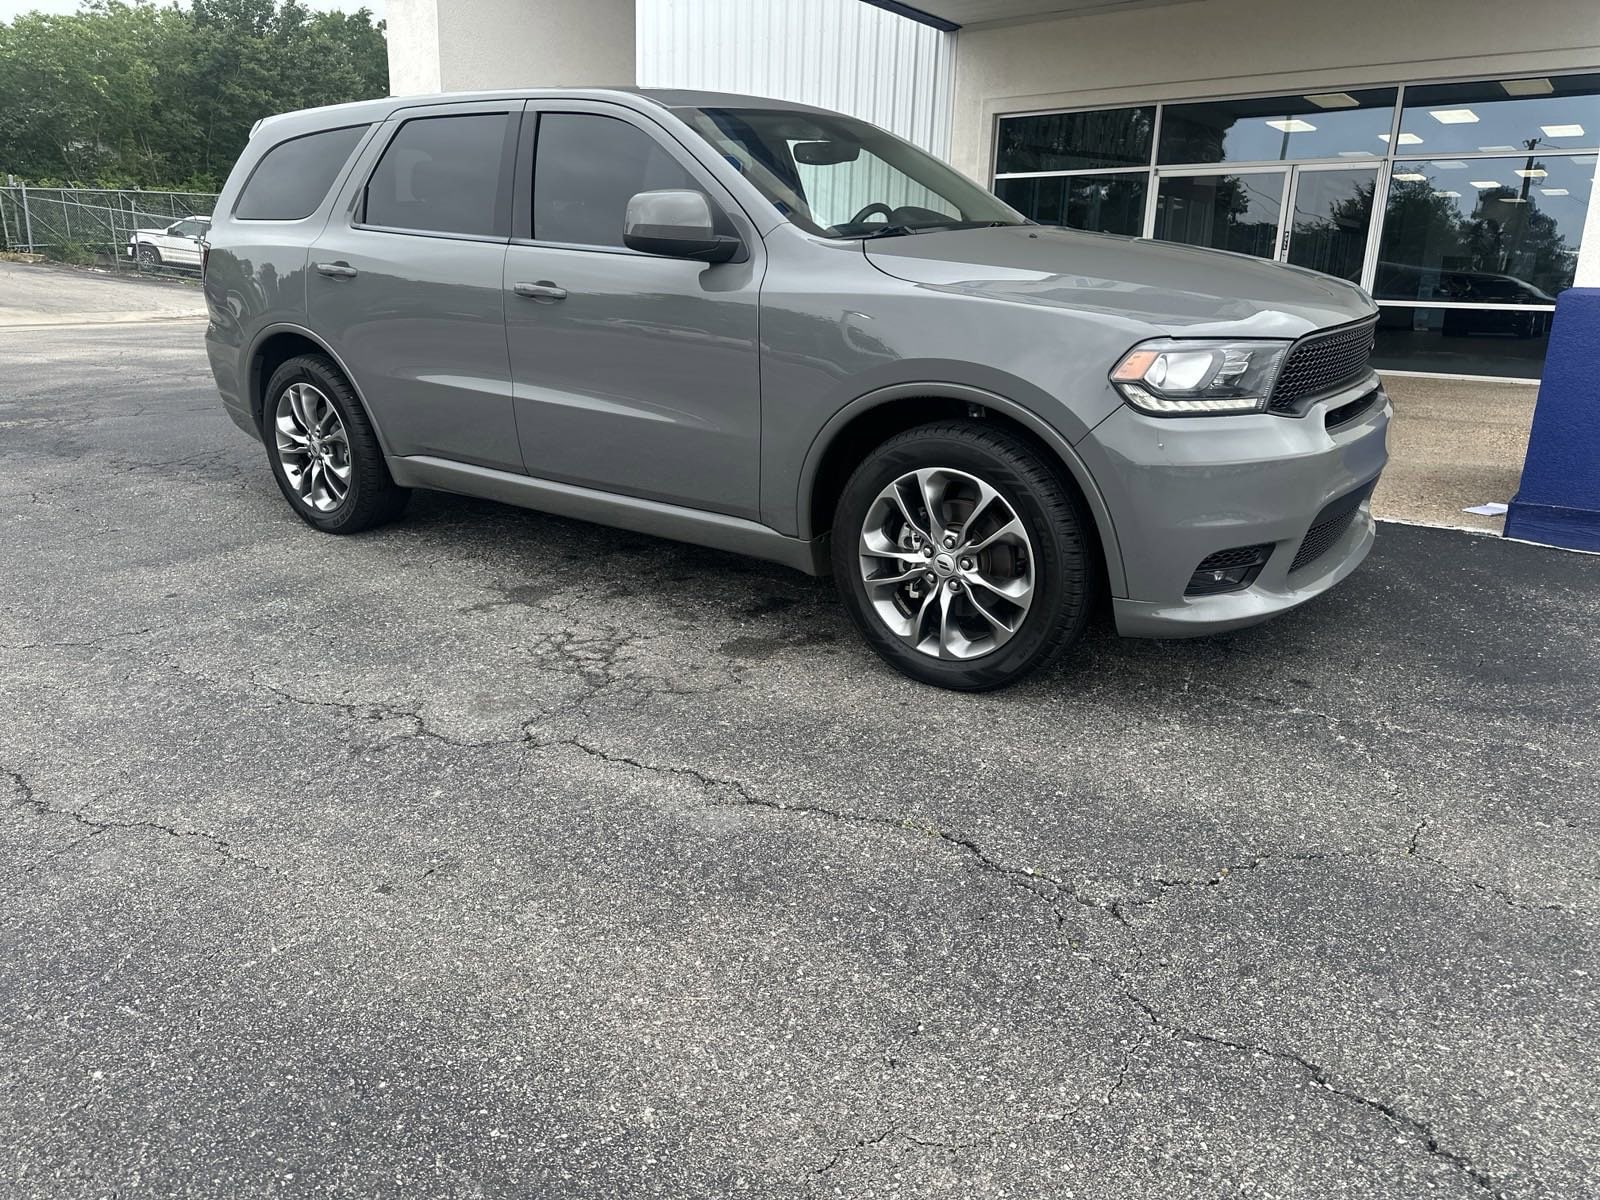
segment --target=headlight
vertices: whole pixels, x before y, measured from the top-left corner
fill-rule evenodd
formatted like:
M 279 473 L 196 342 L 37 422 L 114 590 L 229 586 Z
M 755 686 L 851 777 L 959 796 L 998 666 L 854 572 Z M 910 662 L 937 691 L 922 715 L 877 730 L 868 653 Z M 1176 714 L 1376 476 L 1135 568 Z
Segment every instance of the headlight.
M 1234 342 L 1164 339 L 1141 344 L 1128 353 L 1113 370 L 1110 378 L 1130 405 L 1154 415 L 1202 415 L 1264 411 L 1289 341 L 1247 341 Z

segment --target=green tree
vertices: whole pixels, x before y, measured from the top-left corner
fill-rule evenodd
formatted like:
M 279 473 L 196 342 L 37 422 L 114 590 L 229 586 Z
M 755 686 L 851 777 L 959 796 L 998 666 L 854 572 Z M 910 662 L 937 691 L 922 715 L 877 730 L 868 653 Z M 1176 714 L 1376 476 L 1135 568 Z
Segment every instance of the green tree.
M 243 146 L 255 121 L 278 112 L 383 96 L 389 91 L 384 26 L 365 9 L 352 13 L 316 13 L 291 0 L 194 0 L 189 8 L 116 0 L 87 0 L 78 13 L 63 16 L 28 13 L 0 25 L 0 168 L 32 181 L 216 190 Z

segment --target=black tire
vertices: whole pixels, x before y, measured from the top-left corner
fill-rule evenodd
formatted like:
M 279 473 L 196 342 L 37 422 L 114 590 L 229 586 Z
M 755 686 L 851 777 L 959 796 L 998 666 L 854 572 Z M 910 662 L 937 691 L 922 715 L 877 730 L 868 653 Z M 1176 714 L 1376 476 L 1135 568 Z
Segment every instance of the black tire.
M 395 484 L 387 468 L 380 445 L 360 403 L 342 372 L 327 355 L 307 354 L 286 361 L 273 374 L 266 387 L 262 416 L 262 433 L 273 475 L 291 508 L 311 527 L 330 534 L 353 534 L 387 523 L 402 514 L 411 492 Z M 292 385 L 307 382 L 326 397 L 342 421 L 348 440 L 351 475 L 348 490 L 337 506 L 325 512 L 305 502 L 288 479 L 275 437 L 275 416 L 280 399 Z
M 136 250 L 137 269 L 141 272 L 151 272 L 158 271 L 162 265 L 162 259 L 158 248 L 148 243 L 138 243 Z
M 1100 582 L 1100 565 L 1089 534 L 1089 517 L 1076 491 L 1023 439 L 978 421 L 948 421 L 917 427 L 890 438 L 868 456 L 846 483 L 836 507 L 832 539 L 832 567 L 844 604 L 869 645 L 892 666 L 913 679 L 953 690 L 982 691 L 1006 686 L 1057 658 L 1082 637 Z M 1010 640 L 980 657 L 953 661 L 935 657 L 903 641 L 874 610 L 862 577 L 859 546 L 864 524 L 878 496 L 891 482 L 914 470 L 938 467 L 969 473 L 996 489 L 1023 524 L 1033 548 L 1034 593 L 1032 603 Z

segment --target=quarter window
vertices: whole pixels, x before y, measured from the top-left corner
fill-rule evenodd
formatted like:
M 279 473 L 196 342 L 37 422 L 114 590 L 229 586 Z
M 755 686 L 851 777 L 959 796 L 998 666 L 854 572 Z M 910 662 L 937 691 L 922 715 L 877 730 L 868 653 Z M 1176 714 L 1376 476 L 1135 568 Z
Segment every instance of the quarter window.
M 366 187 L 364 221 L 366 225 L 431 233 L 491 237 L 509 235 L 509 200 L 502 185 L 509 116 L 503 113 L 415 118 L 404 123 L 390 143 Z
M 249 220 L 298 220 L 310 216 L 319 207 L 337 175 L 369 126 L 363 125 L 329 130 L 288 140 L 271 148 L 255 167 L 234 208 L 234 217 Z
M 590 246 L 621 247 L 627 205 L 632 196 L 642 191 L 675 189 L 704 190 L 682 165 L 643 131 L 622 120 L 601 115 L 554 113 L 540 115 L 533 186 L 533 237 L 539 241 Z

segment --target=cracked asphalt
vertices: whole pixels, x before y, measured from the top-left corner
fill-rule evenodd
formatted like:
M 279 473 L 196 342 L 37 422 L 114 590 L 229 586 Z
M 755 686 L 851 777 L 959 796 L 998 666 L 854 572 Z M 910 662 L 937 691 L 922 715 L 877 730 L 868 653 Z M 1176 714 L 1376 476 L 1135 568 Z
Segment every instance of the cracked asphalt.
M 756 562 L 466 499 L 419 493 L 404 523 L 350 540 L 318 536 L 290 515 L 256 447 L 221 414 L 194 322 L 0 330 L 0 1192 L 8 1197 L 321 1196 L 1579 1197 L 1600 1195 L 1600 835 L 1600 559 L 1441 530 L 1385 525 L 1370 563 L 1327 598 L 1257 630 L 1191 643 L 1120 642 L 1102 628 L 1058 670 L 997 696 L 941 694 L 893 676 L 856 641 L 826 584 Z

